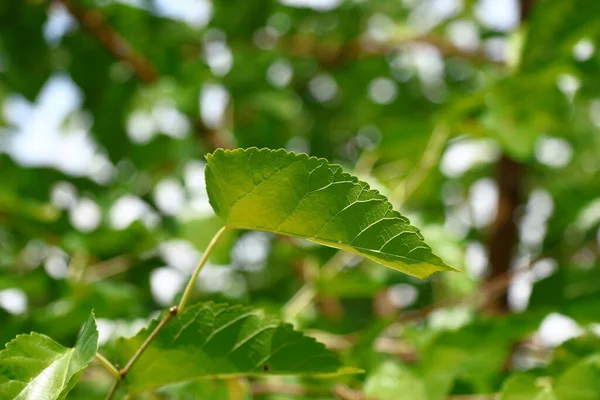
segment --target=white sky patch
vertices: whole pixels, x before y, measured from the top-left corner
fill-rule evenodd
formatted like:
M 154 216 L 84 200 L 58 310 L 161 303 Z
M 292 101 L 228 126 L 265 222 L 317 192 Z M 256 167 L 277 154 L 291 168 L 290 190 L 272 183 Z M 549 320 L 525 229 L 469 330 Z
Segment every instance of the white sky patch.
M 181 184 L 177 179 L 171 178 L 166 178 L 158 182 L 153 191 L 153 195 L 156 205 L 161 212 L 167 215 L 177 215 L 183 208 L 185 204 L 185 192 Z
M 452 142 L 448 146 L 442 157 L 440 164 L 440 169 L 443 174 L 448 177 L 457 178 L 462 176 L 466 172 L 475 166 L 482 163 L 490 163 L 496 161 L 500 153 L 499 146 L 495 141 L 487 139 L 477 139 L 463 138 Z
M 226 109 L 229 102 L 229 92 L 222 85 L 214 84 L 208 84 L 203 86 L 200 95 L 200 111 L 201 117 L 205 125 L 210 128 L 216 128 L 221 124 Z
M 187 204 L 187 211 L 180 216 L 183 218 L 196 218 L 206 216 L 215 215 L 209 202 L 208 195 L 206 190 L 204 170 L 206 165 L 205 162 L 197 160 L 192 160 L 185 165 L 184 170 L 184 184 L 189 196 L 189 200 Z
M 234 246 L 232 255 L 235 263 L 246 269 L 262 269 L 269 253 L 270 247 L 270 236 L 263 232 L 248 232 L 239 239 Z
M 527 308 L 533 287 L 533 276 L 529 273 L 521 272 L 514 275 L 509 286 L 507 295 L 509 308 L 514 312 L 522 312 Z
M 129 337 L 135 335 L 138 331 L 147 326 L 150 320 L 138 319 L 132 320 L 111 320 L 100 318 L 96 320 L 99 336 L 98 342 L 100 346 L 106 343 L 112 338 L 123 337 Z
M 69 258 L 68 254 L 63 251 L 57 247 L 50 247 L 47 251 L 47 255 L 44 264 L 44 268 L 48 275 L 55 279 L 63 279 L 67 276 L 69 268 L 68 269 L 69 263 L 68 265 Z
M 576 60 L 581 62 L 589 60 L 593 55 L 595 51 L 595 47 L 593 42 L 588 38 L 583 38 L 577 42 L 573 48 L 573 56 Z
M 495 219 L 497 211 L 498 196 L 499 196 L 497 185 L 493 179 L 489 178 L 483 178 L 485 179 L 480 179 L 473 183 L 469 190 L 469 201 L 472 212 L 473 225 L 479 228 L 482 228 L 490 225 Z
M 574 319 L 558 313 L 552 313 L 544 318 L 538 330 L 538 336 L 543 344 L 549 347 L 556 347 L 568 340 L 580 335 L 584 332 Z
M 0 291 L 0 307 L 4 308 L 8 312 L 12 314 L 22 314 L 26 312 L 28 307 L 28 300 L 26 295 L 21 289 L 11 288 Z
M 154 8 L 158 14 L 175 20 L 182 21 L 194 28 L 201 28 L 207 25 L 212 16 L 213 9 L 212 2 L 208 0 L 180 0 L 176 1 L 164 0 L 153 0 Z
M 338 7 L 342 2 L 342 0 L 280 0 L 281 3 L 288 6 L 300 8 L 310 8 L 319 11 L 326 11 L 334 9 Z
M 136 110 L 130 114 L 127 120 L 127 135 L 133 143 L 140 144 L 148 143 L 152 139 L 156 132 L 157 128 L 155 121 L 151 113 L 143 110 Z
M 439 50 L 434 46 L 423 43 L 415 43 L 403 47 L 396 58 L 391 61 L 392 68 L 403 70 L 415 70 L 422 84 L 428 86 L 437 85 L 442 81 L 444 73 L 444 60 Z
M 479 279 L 483 277 L 487 271 L 488 263 L 488 257 L 487 252 L 484 246 L 479 242 L 470 242 L 466 248 L 465 257 L 465 265 L 467 270 L 473 278 Z
M 76 204 L 77 198 L 77 190 L 75 186 L 69 182 L 64 181 L 60 181 L 53 184 L 50 190 L 50 200 L 53 206 L 62 209 L 68 209 Z
M 266 75 L 268 82 L 272 85 L 279 88 L 283 88 L 289 84 L 292 78 L 293 74 L 293 68 L 291 64 L 287 60 L 283 59 L 279 59 L 275 61 L 268 67 Z
M 393 19 L 387 15 L 379 13 L 376 13 L 370 17 L 368 21 L 368 25 L 366 34 L 371 38 L 378 41 L 386 41 L 392 38 L 396 25 Z
M 554 202 L 552 196 L 545 189 L 535 188 L 530 194 L 523 218 L 521 219 L 519 227 L 519 235 L 522 242 L 530 246 L 536 246 L 541 245 L 546 233 L 546 223 L 554 211 Z
M 66 33 L 72 29 L 75 25 L 75 22 L 62 3 L 52 2 L 48 10 L 48 18 L 43 27 L 43 34 L 46 41 L 50 44 L 54 46 L 58 44 L 64 35 Z
M 446 31 L 451 41 L 459 48 L 468 52 L 477 50 L 480 44 L 480 34 L 477 26 L 473 21 L 467 20 L 458 20 L 449 24 Z
M 571 101 L 572 101 L 576 93 L 580 89 L 581 83 L 579 79 L 573 75 L 564 73 L 565 74 L 560 74 L 557 78 L 557 86 L 562 93 Z
M 338 87 L 336 82 L 331 75 L 324 73 L 318 73 L 309 83 L 309 89 L 313 97 L 320 102 L 326 102 L 333 99 L 338 92 Z
M 461 12 L 464 6 L 464 0 L 425 0 L 423 1 L 416 1 L 413 3 L 414 7 L 409 16 L 408 21 L 411 26 L 419 32 L 426 32 L 439 24 L 445 20 L 454 16 Z
M 387 294 L 390 302 L 397 307 L 402 308 L 408 307 L 416 302 L 418 298 L 418 290 L 412 285 L 403 283 L 390 286 L 387 292 Z
M 128 194 L 119 198 L 114 202 L 109 211 L 109 223 L 112 229 L 121 230 L 128 228 L 135 220 L 141 220 L 148 228 L 152 228 L 160 221 L 160 217 L 155 213 L 149 205 L 140 198 L 136 196 Z
M 101 223 L 102 216 L 100 207 L 92 200 L 87 198 L 81 198 L 70 210 L 69 218 L 73 227 L 82 232 L 90 232 L 95 230 Z
M 40 92 L 35 103 L 30 105 L 22 96 L 12 95 L 3 104 L 4 116 L 11 126 L 6 130 L 5 151 L 18 163 L 26 167 L 51 167 L 73 176 L 96 176 L 97 167 L 94 163 L 98 154 L 97 147 L 89 133 L 91 119 L 79 111 L 82 101 L 82 95 L 80 90 L 66 74 L 58 73 L 50 77 Z
M 562 138 L 545 136 L 540 136 L 535 145 L 535 155 L 538 162 L 553 168 L 561 168 L 566 166 L 572 160 L 573 150 L 569 142 Z
M 159 103 L 153 108 L 152 113 L 158 131 L 170 137 L 177 139 L 185 138 L 189 133 L 192 126 L 186 116 L 182 113 L 173 105 L 169 103 Z
M 378 104 L 389 104 L 395 100 L 398 91 L 396 83 L 392 79 L 385 77 L 379 77 L 371 81 L 368 88 L 369 95 L 372 101 Z
M 203 52 L 205 60 L 212 72 L 216 76 L 224 76 L 229 72 L 233 64 L 233 55 L 226 42 L 226 36 L 221 30 L 211 29 L 204 36 Z
M 186 278 L 182 272 L 177 269 L 170 267 L 163 267 L 154 270 L 151 272 L 150 281 L 151 292 L 153 298 L 159 305 L 164 306 L 172 305 L 176 295 L 182 290 L 186 280 Z
M 480 23 L 487 28 L 502 32 L 508 32 L 517 28 L 520 22 L 519 9 L 519 5 L 517 0 L 479 0 L 475 7 L 475 14 Z
M 183 239 L 172 239 L 161 243 L 159 247 L 159 251 L 164 261 L 170 266 L 177 269 L 186 274 L 191 274 L 200 259 L 201 255 L 199 251 L 188 241 Z

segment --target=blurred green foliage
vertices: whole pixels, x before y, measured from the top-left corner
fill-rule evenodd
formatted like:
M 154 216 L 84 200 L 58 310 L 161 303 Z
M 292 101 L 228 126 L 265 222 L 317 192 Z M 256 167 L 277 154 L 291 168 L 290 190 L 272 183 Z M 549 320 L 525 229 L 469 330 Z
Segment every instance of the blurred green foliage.
M 443 399 L 458 396 L 510 399 L 600 399 L 598 373 L 600 193 L 600 3 L 593 0 L 522 0 L 529 10 L 519 23 L 518 6 L 511 1 L 297 1 L 314 7 L 290 5 L 293 1 L 216 1 L 10 0 L 0 2 L 0 341 L 4 344 L 20 333 L 41 332 L 63 345 L 72 345 L 92 308 L 98 320 L 102 350 L 111 355 L 116 337 L 131 336 L 180 296 L 184 281 L 221 223 L 209 207 L 203 181 L 204 155 L 218 147 L 270 147 L 308 153 L 338 163 L 387 196 L 420 229 L 436 254 L 465 273 L 446 273 L 421 281 L 360 258 L 340 257 L 335 250 L 280 236 L 254 232 L 229 232 L 215 250 L 194 294 L 194 300 L 249 304 L 286 319 L 340 353 L 346 363 L 365 369 L 365 374 L 326 380 L 283 378 L 193 382 L 139 395 L 140 399 L 189 399 L 380 398 Z M 512 272 L 490 276 L 490 254 L 499 222 L 508 212 L 518 234 L 511 255 Z M 109 376 L 94 362 L 67 398 L 100 399 L 107 395 Z M 505 157 L 520 165 L 518 207 L 505 210 L 499 170 Z M 508 309 L 499 314 L 488 307 L 508 290 Z

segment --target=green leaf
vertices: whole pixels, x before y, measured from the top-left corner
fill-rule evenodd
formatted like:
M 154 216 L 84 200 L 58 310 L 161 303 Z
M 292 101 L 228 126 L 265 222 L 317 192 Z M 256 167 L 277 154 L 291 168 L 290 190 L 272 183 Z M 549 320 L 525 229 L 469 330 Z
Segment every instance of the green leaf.
M 558 400 L 549 386 L 539 386 L 537 377 L 525 374 L 516 374 L 518 375 L 511 376 L 505 383 L 499 397 L 499 400 Z
M 557 398 L 561 400 L 594 400 L 599 398 L 600 392 L 600 355 L 596 354 L 575 364 L 556 379 L 555 390 Z
M 280 150 L 250 148 L 230 151 L 220 149 L 207 156 L 206 182 L 210 203 L 217 214 L 225 220 L 227 226 L 231 228 L 260 230 L 304 238 L 324 245 L 349 251 L 366 257 L 397 270 L 423 279 L 436 271 L 453 270 L 431 251 L 418 229 L 411 225 L 408 219 L 395 210 L 383 195 L 355 177 L 342 171 L 341 166 L 329 164 L 327 160 Z
M 394 400 L 402 397 L 402 394 L 406 394 L 413 400 L 428 400 L 425 382 L 407 367 L 399 363 L 389 361 L 384 363 L 372 374 L 368 378 L 365 383 L 365 395 L 369 398 L 384 400 Z
M 218 378 L 264 374 L 325 376 L 361 372 L 355 369 L 343 367 L 339 357 L 314 340 L 273 318 L 264 316 L 260 310 L 223 304 L 199 303 L 186 309 L 175 317 L 161 330 L 128 374 L 126 380 L 130 392 L 138 392 L 173 383 L 202 378 L 214 377 Z M 134 337 L 117 341 L 116 347 L 123 365 L 138 349 L 159 322 L 158 318 Z
M 98 334 L 93 313 L 85 323 L 74 347 L 68 348 L 62 346 L 47 336 L 33 332 L 27 335 L 20 335 L 6 345 L 6 349 L 0 352 L 0 400 L 45 400 L 64 399 L 66 395 L 75 385 L 84 369 L 92 362 L 97 351 L 98 343 Z

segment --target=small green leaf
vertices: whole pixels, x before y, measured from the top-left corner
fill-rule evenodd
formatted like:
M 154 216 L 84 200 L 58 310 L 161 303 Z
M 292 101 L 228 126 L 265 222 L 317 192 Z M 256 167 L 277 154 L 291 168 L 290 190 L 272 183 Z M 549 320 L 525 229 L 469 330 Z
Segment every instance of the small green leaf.
M 220 149 L 207 156 L 206 182 L 210 203 L 217 214 L 225 220 L 227 226 L 231 228 L 260 230 L 304 238 L 328 246 L 353 252 L 400 271 L 423 279 L 436 271 L 453 270 L 431 251 L 418 229 L 411 225 L 408 219 L 395 210 L 383 195 L 355 177 L 342 171 L 341 166 L 329 164 L 327 160 L 280 150 L 250 148 L 230 151 Z
M 27 335 L 20 335 L 6 345 L 6 349 L 0 352 L 0 400 L 47 400 L 64 399 L 66 395 L 75 385 L 84 369 L 92 362 L 97 351 L 98 343 L 98 334 L 94 317 L 90 315 L 81 332 L 73 348 L 66 348 L 44 335 L 33 332 Z
M 560 376 L 556 380 L 554 387 L 557 398 L 561 400 L 595 400 L 599 398 L 600 392 L 600 354 L 595 354 L 575 364 L 568 369 Z
M 538 386 L 537 382 L 537 378 L 531 375 L 523 374 L 518 374 L 512 376 L 506 380 L 499 396 L 499 400 L 555 400 L 555 398 L 551 388 L 549 387 Z
M 173 383 L 203 378 L 214 377 L 218 378 L 264 374 L 325 376 L 360 372 L 359 370 L 343 367 L 338 356 L 313 339 L 294 330 L 292 326 L 263 315 L 260 310 L 223 304 L 201 303 L 187 308 L 164 327 L 151 343 L 128 374 L 125 381 L 130 392 L 138 392 Z M 116 346 L 123 365 L 135 352 L 158 324 L 158 320 L 154 320 L 150 325 L 131 338 L 118 340 Z

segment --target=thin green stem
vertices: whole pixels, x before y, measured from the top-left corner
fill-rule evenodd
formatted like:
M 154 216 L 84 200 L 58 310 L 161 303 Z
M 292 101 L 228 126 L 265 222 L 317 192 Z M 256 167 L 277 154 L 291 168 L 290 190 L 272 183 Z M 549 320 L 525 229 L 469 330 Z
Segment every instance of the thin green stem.
M 450 134 L 450 129 L 444 124 L 438 124 L 432 133 L 426 148 L 421 158 L 418 163 L 408 177 L 398 184 L 392 191 L 390 198 L 395 207 L 398 207 L 405 203 L 413 194 L 428 176 L 438 163 Z
M 120 377 L 122 380 L 129 371 L 133 365 L 147 348 L 153 340 L 167 323 L 178 313 L 178 306 L 174 306 L 169 309 L 169 311 L 152 332 L 146 339 L 131 358 L 128 362 L 124 368 L 119 371 Z
M 307 307 L 308 307 L 315 298 L 317 294 L 313 282 L 308 281 L 299 290 L 283 307 L 283 314 L 286 321 L 290 321 L 294 319 Z M 320 269 L 320 279 L 328 281 L 334 278 L 356 255 L 340 250 Z
M 119 370 L 106 358 L 99 353 L 96 353 L 95 359 L 116 379 L 120 381 L 121 377 Z
M 116 380 L 105 400 L 111 400 L 115 394 L 121 382 L 125 377 L 129 371 L 159 333 L 170 320 L 183 310 L 187 303 L 192 292 L 197 278 L 208 259 L 216 244 L 228 228 L 223 226 L 215 235 L 212 239 L 198 264 L 191 277 L 186 287 L 179 305 L 171 307 L 168 312 L 146 339 L 131 358 L 123 369 L 118 370 L 105 358 L 98 354 L 96 357 L 116 379 Z
M 218 241 L 227 230 L 227 226 L 224 226 L 218 231 L 212 239 L 198 264 L 193 273 L 189 281 L 183 294 L 180 302 L 177 308 L 179 312 L 183 311 L 188 301 L 195 286 L 197 278 L 208 259 L 215 246 Z

